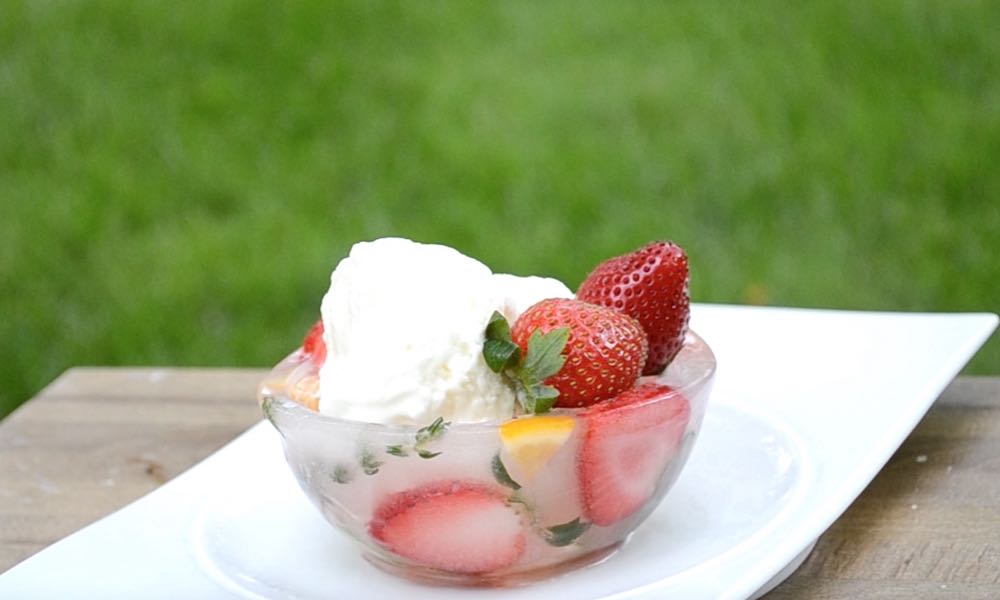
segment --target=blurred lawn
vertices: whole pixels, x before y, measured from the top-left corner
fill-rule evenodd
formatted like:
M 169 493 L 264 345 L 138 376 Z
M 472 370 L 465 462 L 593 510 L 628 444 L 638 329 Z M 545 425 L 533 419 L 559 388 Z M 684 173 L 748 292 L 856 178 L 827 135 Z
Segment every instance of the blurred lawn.
M 693 260 L 693 297 L 699 301 L 923 311 L 1000 310 L 1000 2 L 890 1 L 871 3 L 497 3 L 368 3 L 184 2 L 6 2 L 0 24 L 0 415 L 72 365 L 270 365 L 296 344 L 315 316 L 331 268 L 354 241 L 392 234 L 451 244 L 504 272 L 552 274 L 575 286 L 593 263 L 656 238 L 672 238 L 686 247 Z M 1000 374 L 1000 341 L 994 338 L 968 370 Z

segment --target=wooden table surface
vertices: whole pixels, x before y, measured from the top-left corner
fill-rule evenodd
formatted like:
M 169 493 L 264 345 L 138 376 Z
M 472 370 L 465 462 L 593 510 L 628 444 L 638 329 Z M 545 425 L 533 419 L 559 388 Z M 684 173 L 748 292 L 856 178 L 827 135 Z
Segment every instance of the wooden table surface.
M 76 368 L 67 372 L 0 424 L 0 573 L 70 533 L 148 493 L 220 447 L 260 419 L 254 388 L 265 371 L 245 369 Z M 961 377 L 951 384 L 880 474 L 840 519 L 826 532 L 800 569 L 766 597 L 770 600 L 810 598 L 829 599 L 1000 598 L 1000 377 Z

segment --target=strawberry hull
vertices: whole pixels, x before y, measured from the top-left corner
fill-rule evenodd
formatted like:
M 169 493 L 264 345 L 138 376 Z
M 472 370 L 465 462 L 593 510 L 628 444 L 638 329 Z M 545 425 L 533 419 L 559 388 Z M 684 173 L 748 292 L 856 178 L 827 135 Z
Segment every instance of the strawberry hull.
M 296 351 L 276 367 L 259 388 L 264 413 L 281 434 L 286 458 L 301 488 L 329 522 L 355 540 L 365 558 L 383 570 L 415 580 L 450 585 L 504 586 L 530 583 L 605 559 L 654 511 L 682 471 L 701 425 L 715 370 L 715 359 L 706 343 L 691 333 L 680 353 L 662 375 L 640 378 L 637 387 L 610 401 L 583 409 L 554 409 L 547 419 L 521 415 L 515 422 L 453 423 L 440 420 L 416 428 L 343 420 L 316 413 L 300 382 L 314 376 L 317 368 L 310 355 Z

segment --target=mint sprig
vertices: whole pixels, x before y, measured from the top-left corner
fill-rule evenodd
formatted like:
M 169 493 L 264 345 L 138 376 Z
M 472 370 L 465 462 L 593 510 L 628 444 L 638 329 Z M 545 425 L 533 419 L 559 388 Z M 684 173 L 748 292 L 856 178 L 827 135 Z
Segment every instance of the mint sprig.
M 487 324 L 483 349 L 484 360 L 492 371 L 501 374 L 514 385 L 518 400 L 526 413 L 537 414 L 546 412 L 552 408 L 559 394 L 557 389 L 543 383 L 545 379 L 557 373 L 565 363 L 564 350 L 569 338 L 569 327 L 560 327 L 545 333 L 538 330 L 533 331 L 528 341 L 527 352 L 522 355 L 520 347 L 512 341 L 509 324 L 503 315 L 495 311 Z
M 512 478 L 506 468 L 501 458 L 499 453 L 493 456 L 491 464 L 491 470 L 497 482 L 516 491 L 521 489 L 521 485 Z
M 521 485 L 512 478 L 505 465 L 499 453 L 496 453 L 491 462 L 491 469 L 494 477 L 498 483 L 510 489 L 511 492 L 507 499 L 507 505 L 520 504 L 522 513 L 526 515 L 534 531 L 549 544 L 555 547 L 563 547 L 574 543 L 589 529 L 590 523 L 582 520 L 579 516 L 568 522 L 547 527 L 542 526 L 539 522 L 539 517 L 533 502 L 529 499 Z
M 380 468 L 384 463 L 378 460 L 374 452 L 369 447 L 365 446 L 360 450 L 360 462 L 363 472 L 367 475 L 374 475 L 378 473 Z
M 443 417 L 438 416 L 431 424 L 421 428 L 417 432 L 415 436 L 415 446 L 419 447 L 429 442 L 440 438 L 445 432 L 447 428 L 451 423 L 444 421 Z
M 550 545 L 557 547 L 563 547 L 573 543 L 584 533 L 589 529 L 590 523 L 583 521 L 578 517 L 571 521 L 546 528 L 547 533 L 546 540 Z
M 341 484 L 346 484 L 352 482 L 353 476 L 351 470 L 348 466 L 341 464 L 337 464 L 329 475 L 330 479 L 336 483 Z
M 397 444 L 393 445 L 387 445 L 385 450 L 387 454 L 398 457 L 407 457 L 411 451 L 416 453 L 420 458 L 427 459 L 433 458 L 441 454 L 441 452 L 433 452 L 423 447 L 429 443 L 440 438 L 444 434 L 451 423 L 450 421 L 444 421 L 443 417 L 439 417 L 430 424 L 419 429 L 414 436 L 414 443 L 411 445 Z

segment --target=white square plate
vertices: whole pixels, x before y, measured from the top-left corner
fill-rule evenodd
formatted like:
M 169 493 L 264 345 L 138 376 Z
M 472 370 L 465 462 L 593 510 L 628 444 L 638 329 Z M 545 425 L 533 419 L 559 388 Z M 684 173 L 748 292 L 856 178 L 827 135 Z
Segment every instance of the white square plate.
M 446 600 L 452 598 L 748 598 L 764 592 L 793 571 L 819 537 L 875 476 L 949 382 L 995 329 L 998 317 L 991 314 L 906 314 L 696 305 L 691 325 L 713 347 L 719 361 L 718 375 L 701 435 L 686 469 L 667 498 L 618 553 L 599 565 L 523 588 L 474 590 L 420 586 L 386 575 L 365 562 L 347 538 L 332 529 L 305 498 L 285 465 L 277 436 L 268 423 L 260 423 L 221 450 L 146 497 L 80 531 L 0 575 L 0 597 L 9 598 L 398 598 Z

